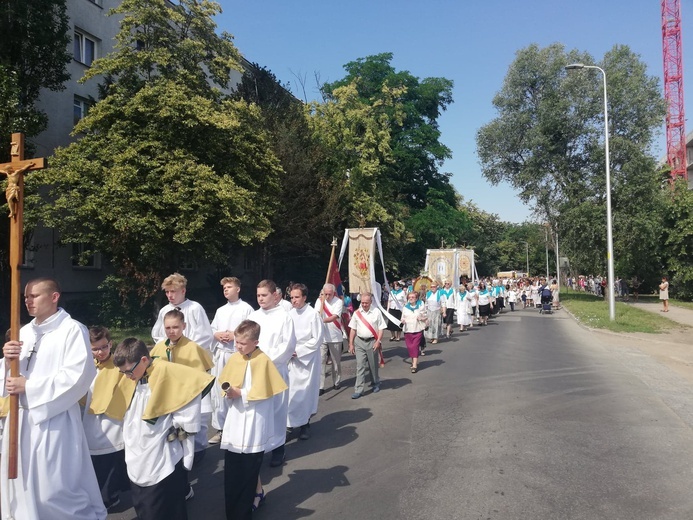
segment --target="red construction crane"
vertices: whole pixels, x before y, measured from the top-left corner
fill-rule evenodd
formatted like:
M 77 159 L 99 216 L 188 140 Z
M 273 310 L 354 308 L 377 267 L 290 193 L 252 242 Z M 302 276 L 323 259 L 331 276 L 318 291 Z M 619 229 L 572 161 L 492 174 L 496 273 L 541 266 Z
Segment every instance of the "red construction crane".
M 684 101 L 683 70 L 681 31 L 681 17 L 680 0 L 661 0 L 662 12 L 663 57 L 664 73 L 664 93 L 667 104 L 666 127 L 667 151 L 667 161 L 671 168 L 672 181 L 679 177 L 687 178 L 687 164 Z

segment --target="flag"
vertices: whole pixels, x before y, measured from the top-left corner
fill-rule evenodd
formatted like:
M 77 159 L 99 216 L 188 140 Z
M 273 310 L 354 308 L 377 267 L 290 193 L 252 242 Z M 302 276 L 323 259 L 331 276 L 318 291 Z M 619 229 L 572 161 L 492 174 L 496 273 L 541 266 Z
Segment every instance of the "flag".
M 337 295 L 341 298 L 344 296 L 344 289 L 339 272 L 339 269 L 336 262 L 336 258 L 332 254 L 331 262 L 328 269 L 327 283 L 331 283 L 335 286 Z

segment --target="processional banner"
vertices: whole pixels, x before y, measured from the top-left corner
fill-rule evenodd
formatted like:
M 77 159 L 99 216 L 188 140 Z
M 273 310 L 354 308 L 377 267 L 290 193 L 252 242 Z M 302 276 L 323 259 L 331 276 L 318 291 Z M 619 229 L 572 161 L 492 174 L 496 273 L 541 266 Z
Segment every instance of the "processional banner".
M 474 259 L 474 250 L 468 249 L 427 249 L 425 266 L 424 270 L 429 277 L 442 284 L 446 279 L 450 280 L 456 288 L 459 284 L 460 278 L 464 276 L 473 281 L 477 278 Z
M 384 284 L 389 287 L 385 270 L 382 248 L 381 236 L 378 228 L 346 228 L 339 258 L 340 267 L 345 254 L 347 245 L 349 249 L 348 256 L 348 292 L 353 293 L 370 293 L 374 296 L 372 303 L 383 312 L 386 317 L 399 326 L 400 321 L 391 315 L 381 305 L 382 286 L 376 281 L 374 264 L 376 245 L 380 258 L 380 263 L 382 267 Z

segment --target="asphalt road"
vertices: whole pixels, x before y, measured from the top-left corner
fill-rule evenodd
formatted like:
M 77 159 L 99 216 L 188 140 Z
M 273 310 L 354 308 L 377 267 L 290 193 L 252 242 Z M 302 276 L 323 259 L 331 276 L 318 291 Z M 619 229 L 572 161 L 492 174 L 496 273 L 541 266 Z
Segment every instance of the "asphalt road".
M 287 444 L 287 465 L 272 470 L 266 460 L 261 473 L 268 498 L 255 516 L 258 520 L 307 518 L 332 520 L 539 519 L 602 519 L 656 520 L 693 518 L 693 432 L 693 386 L 670 369 L 634 347 L 610 345 L 606 339 L 581 328 L 562 311 L 546 316 L 529 309 L 504 314 L 485 326 L 430 346 L 417 374 L 410 374 L 404 343 L 385 343 L 386 368 L 381 369 L 382 392 L 351 400 L 354 366 L 353 357 L 345 357 L 346 384 L 340 391 L 329 390 L 322 398 L 319 412 L 312 422 L 312 439 L 303 442 L 291 437 Z M 219 448 L 210 448 L 205 459 L 191 472 L 196 497 L 187 504 L 191 520 L 224 519 L 222 461 Z M 126 495 L 119 512 L 109 515 L 109 519 L 135 519 Z

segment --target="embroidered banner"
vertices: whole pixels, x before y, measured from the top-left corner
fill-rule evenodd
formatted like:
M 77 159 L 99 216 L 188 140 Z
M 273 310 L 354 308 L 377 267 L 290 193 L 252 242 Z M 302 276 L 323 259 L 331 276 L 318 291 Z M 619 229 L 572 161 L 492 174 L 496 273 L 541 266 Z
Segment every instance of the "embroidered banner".
M 357 228 L 348 230 L 349 249 L 348 264 L 349 268 L 348 283 L 350 293 L 363 293 L 365 292 L 374 293 L 371 274 L 374 258 L 375 233 L 378 228 Z
M 427 251 L 424 271 L 427 276 L 441 283 L 448 279 L 452 281 L 454 287 L 458 286 L 461 277 L 465 277 L 470 280 L 474 281 L 477 277 L 474 258 L 474 250 L 470 249 L 429 249 Z

